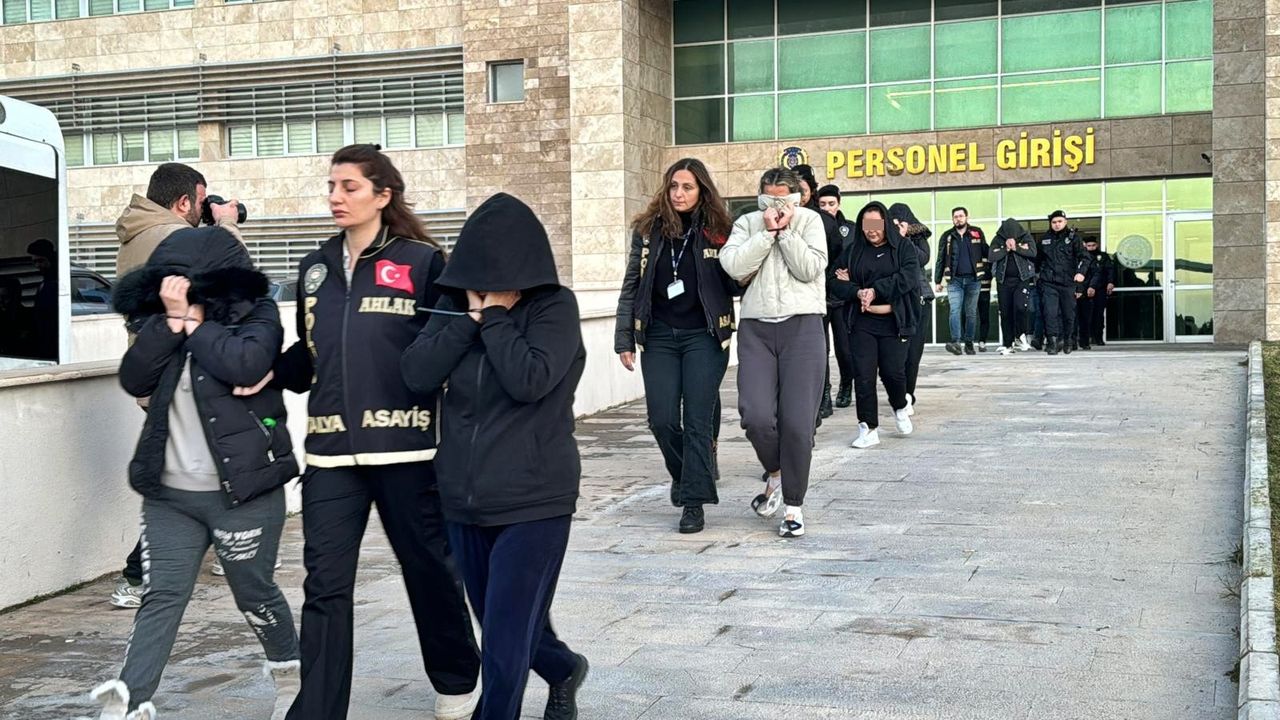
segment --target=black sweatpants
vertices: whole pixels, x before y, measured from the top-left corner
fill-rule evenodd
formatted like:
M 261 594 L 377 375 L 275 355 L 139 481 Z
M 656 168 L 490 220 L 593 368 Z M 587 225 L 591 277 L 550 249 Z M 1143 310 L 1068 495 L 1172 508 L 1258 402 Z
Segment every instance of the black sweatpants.
M 1045 335 L 1055 337 L 1064 341 L 1069 338 L 1069 333 L 1073 328 L 1076 305 L 1073 285 L 1062 285 L 1041 280 L 1040 285 L 1042 298 L 1041 308 L 1044 318 Z
M 877 372 L 886 389 L 892 407 L 895 411 L 906 406 L 906 361 L 910 344 L 909 339 L 896 336 L 876 336 L 855 326 L 851 339 L 856 374 L 854 382 L 858 420 L 872 429 L 878 428 L 878 396 L 876 390 L 876 380 Z
M 906 394 L 910 396 L 912 404 L 916 401 L 916 386 L 923 354 L 927 338 L 928 328 L 923 319 L 927 317 L 932 317 L 933 309 L 933 300 L 925 300 L 921 306 L 921 317 L 917 324 L 917 331 L 908 344 L 908 350 L 905 369 L 905 376 Z
M 829 348 L 834 347 L 839 373 L 839 385 L 852 385 L 854 374 L 847 316 L 842 305 L 837 306 L 828 306 L 828 313 L 824 318 L 824 322 L 827 326 L 829 339 Z
M 446 538 L 433 464 L 425 462 L 391 465 L 308 469 L 303 478 L 304 563 L 307 573 L 301 624 L 302 688 L 289 713 L 288 720 L 342 720 L 347 718 L 352 679 L 353 633 L 353 598 L 360 547 L 372 505 L 376 505 L 386 534 L 401 567 L 427 674 L 438 694 L 462 695 L 474 690 L 481 665 L 462 588 Z
M 551 628 L 549 614 L 570 532 L 571 515 L 500 526 L 483 526 L 448 523 L 449 540 L 457 552 L 467 589 L 482 627 L 484 681 L 481 700 L 471 720 L 519 720 L 530 668 L 551 685 L 563 683 L 576 669 L 577 657 Z
M 998 290 L 998 299 L 1004 347 L 1012 347 L 1016 338 L 1029 331 L 1030 297 L 1031 288 L 1018 277 L 1006 277 L 1000 284 Z
M 978 318 L 979 328 L 977 336 L 977 340 L 983 343 L 987 342 L 989 338 L 991 319 L 990 307 L 991 305 L 991 292 L 989 287 L 981 290 L 979 295 L 978 306 Z

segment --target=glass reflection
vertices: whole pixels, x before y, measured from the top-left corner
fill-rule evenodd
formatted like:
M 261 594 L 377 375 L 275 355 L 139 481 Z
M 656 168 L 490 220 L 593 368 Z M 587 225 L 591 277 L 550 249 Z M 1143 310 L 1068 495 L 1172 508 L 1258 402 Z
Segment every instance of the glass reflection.
M 58 196 L 56 180 L 0 167 L 0 355 L 27 359 L 56 361 L 59 334 L 57 261 L 55 240 L 58 232 Z

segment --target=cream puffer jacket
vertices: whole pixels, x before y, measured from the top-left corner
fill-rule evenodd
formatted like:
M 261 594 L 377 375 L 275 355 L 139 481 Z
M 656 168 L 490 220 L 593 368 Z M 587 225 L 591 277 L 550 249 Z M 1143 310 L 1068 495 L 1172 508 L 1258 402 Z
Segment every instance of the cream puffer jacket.
M 824 315 L 827 310 L 825 295 L 825 271 L 827 264 L 827 248 L 825 230 L 820 216 L 815 211 L 797 207 L 788 227 L 775 239 L 772 233 L 765 230 L 762 210 L 745 214 L 735 222 L 728 241 L 719 251 L 720 264 L 731 277 L 747 286 L 742 300 L 740 317 L 744 319 L 778 318 L 810 314 Z

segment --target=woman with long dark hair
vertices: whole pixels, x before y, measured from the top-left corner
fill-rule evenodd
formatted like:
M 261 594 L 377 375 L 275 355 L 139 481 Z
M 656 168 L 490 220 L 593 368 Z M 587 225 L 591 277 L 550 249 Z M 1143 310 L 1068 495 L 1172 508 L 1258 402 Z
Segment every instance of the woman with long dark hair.
M 841 268 L 836 271 L 835 292 L 846 300 L 845 311 L 849 313 L 855 373 L 855 388 L 859 435 L 851 444 L 856 448 L 865 449 L 879 444 L 876 381 L 877 371 L 886 389 L 900 434 L 908 435 L 914 430 L 907 411 L 906 382 L 906 359 L 911 338 L 916 334 L 919 310 L 919 263 L 917 247 L 902 238 L 887 209 L 880 202 L 870 202 L 859 212 L 852 241 L 846 249 Z
M 705 525 L 703 505 L 718 503 L 713 446 L 719 421 L 718 392 L 728 365 L 728 347 L 734 327 L 733 296 L 737 285 L 722 269 L 717 256 L 732 225 L 726 207 L 702 161 L 686 158 L 671 164 L 649 206 L 633 220 L 631 249 L 617 312 L 615 348 L 624 367 L 634 371 L 636 347 L 642 348 L 641 361 L 649 423 L 672 479 L 671 504 L 683 508 L 679 529 L 683 533 L 701 532 Z
M 438 720 L 469 718 L 478 700 L 479 657 L 461 583 L 450 556 L 433 462 L 436 452 L 436 393 L 411 391 L 400 374 L 401 356 L 428 320 L 419 308 L 434 307 L 438 294 L 435 282 L 445 266 L 444 255 L 407 204 L 403 177 L 377 145 L 351 145 L 336 151 L 329 170 L 329 207 L 340 232 L 302 260 L 299 271 L 298 340 L 275 364 L 275 383 L 299 393 L 309 391 L 306 469 L 303 479 L 305 594 L 301 623 L 302 689 L 288 716 L 292 720 L 340 720 L 347 717 L 352 678 L 353 596 L 360 547 L 371 507 L 375 505 L 402 570 L 427 674 L 437 694 L 435 715 Z
M 916 248 L 920 269 L 920 296 L 919 319 L 916 330 L 910 341 L 906 362 L 906 390 L 908 403 L 907 415 L 915 415 L 916 387 L 926 339 L 925 335 L 927 326 L 923 319 L 932 315 L 932 304 L 935 298 L 934 290 L 925 269 L 930 257 L 929 238 L 932 232 L 917 219 L 910 207 L 903 203 L 895 203 L 889 207 L 890 218 L 897 228 L 901 237 L 907 240 Z

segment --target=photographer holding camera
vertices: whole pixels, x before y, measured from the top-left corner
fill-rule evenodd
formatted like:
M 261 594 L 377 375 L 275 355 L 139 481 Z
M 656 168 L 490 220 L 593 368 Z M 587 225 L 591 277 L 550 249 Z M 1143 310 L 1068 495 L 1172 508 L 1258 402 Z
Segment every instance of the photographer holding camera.
M 187 165 L 179 163 L 163 163 L 152 173 L 145 197 L 134 193 L 129 205 L 116 222 L 116 232 L 121 244 L 117 257 L 116 277 L 121 278 L 131 271 L 146 264 L 156 248 L 175 231 L 198 227 L 201 221 L 220 229 L 206 228 L 205 232 L 215 234 L 225 231 L 244 244 L 238 225 L 246 220 L 246 210 L 235 200 L 224 202 L 219 196 L 206 196 L 207 182 L 201 173 Z M 135 609 L 141 606 L 143 576 L 140 545 L 135 545 L 110 601 L 117 608 Z M 146 410 L 147 398 L 139 398 L 139 405 Z

